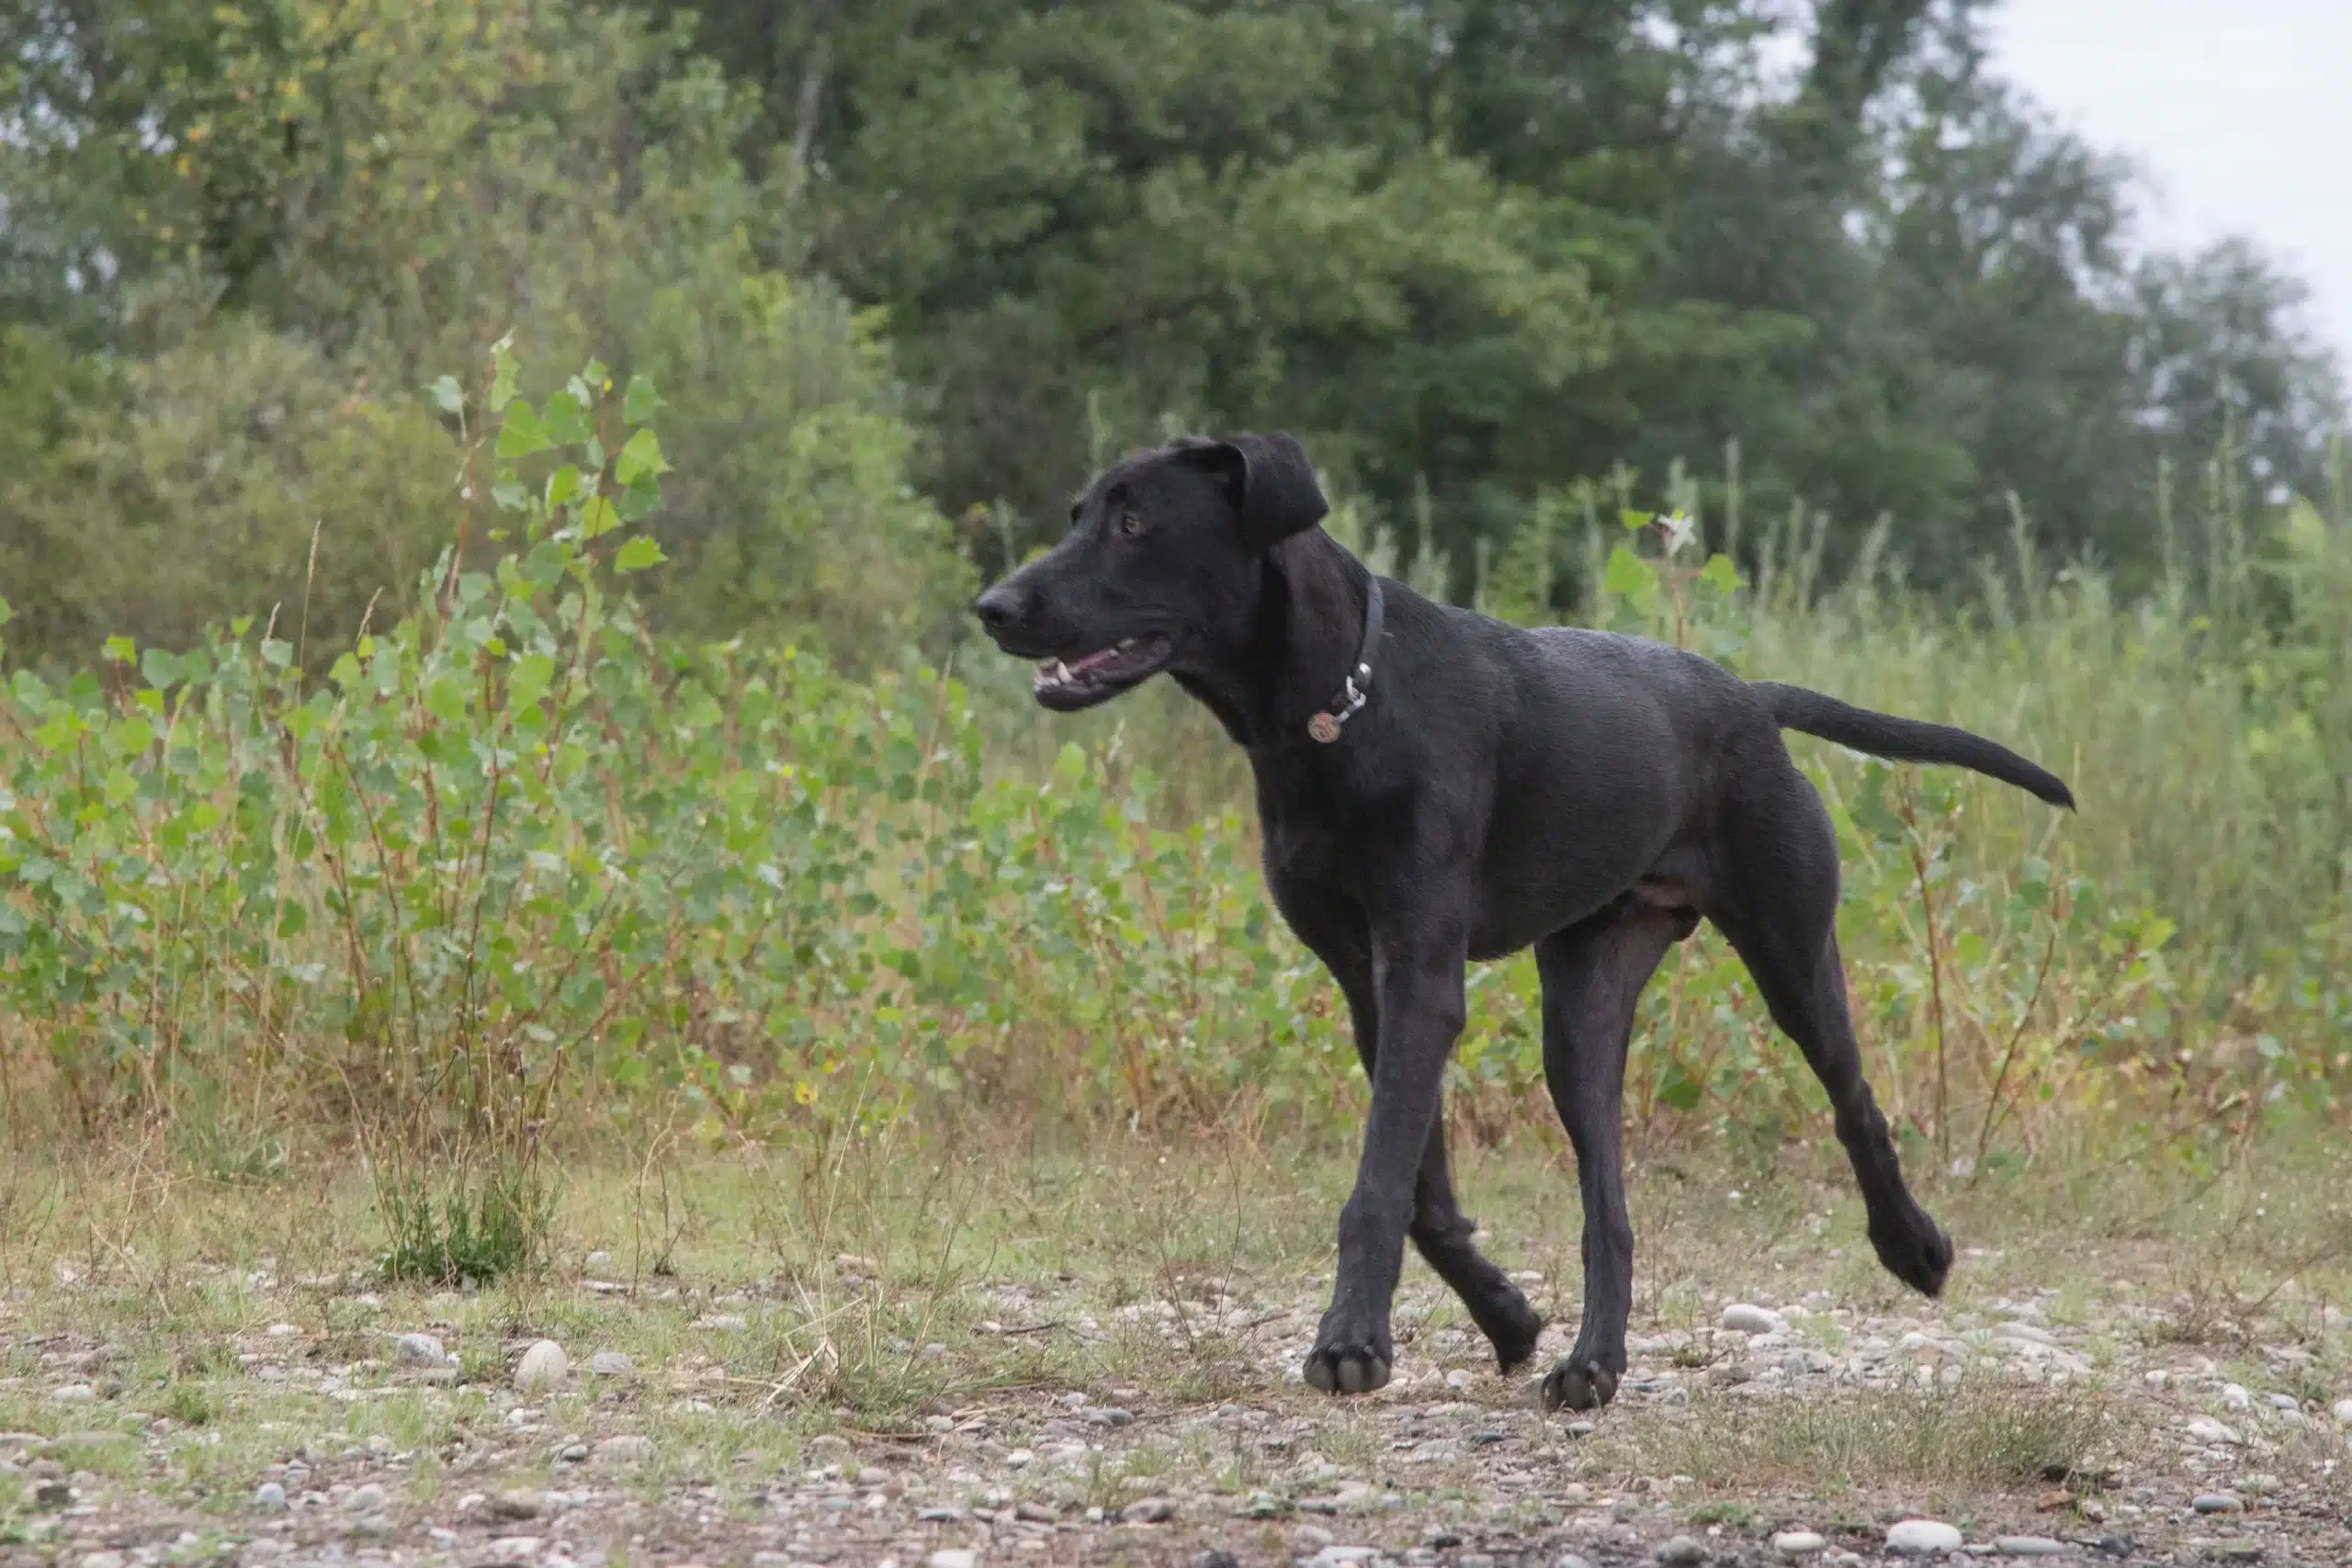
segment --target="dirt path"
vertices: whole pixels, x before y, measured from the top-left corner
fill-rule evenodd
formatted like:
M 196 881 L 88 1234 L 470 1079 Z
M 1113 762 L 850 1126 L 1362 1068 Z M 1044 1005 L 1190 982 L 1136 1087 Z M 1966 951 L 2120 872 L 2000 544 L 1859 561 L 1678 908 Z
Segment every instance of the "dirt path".
M 1504 1380 L 1425 1276 L 1408 1280 L 1398 1381 L 1378 1395 L 1338 1403 L 1305 1391 L 1295 1373 L 1316 1320 L 1315 1281 L 1182 1278 L 1136 1301 L 1080 1277 L 889 1285 L 865 1258 L 840 1258 L 820 1280 L 707 1294 L 673 1280 L 623 1286 L 604 1260 L 529 1297 L 369 1292 L 352 1280 L 280 1280 L 266 1269 L 196 1270 L 158 1303 L 68 1280 L 8 1301 L 0 1444 L 0 1563 L 514 1563 L 519 1568 L 830 1563 L 944 1568 L 1033 1563 L 1399 1563 L 1496 1568 L 1882 1561 L 1894 1523 L 1923 1517 L 1952 1526 L 1969 1561 L 2348 1563 L 2342 1318 L 2323 1309 L 2315 1335 L 2215 1348 L 2179 1343 L 2177 1316 L 2092 1283 L 1900 1311 L 1817 1287 L 1730 1312 L 1702 1290 L 1645 1309 L 1623 1395 L 1595 1420 L 1541 1418 L 1529 1375 Z M 560 1341 L 571 1365 L 558 1382 L 517 1388 L 524 1351 L 541 1337 Z

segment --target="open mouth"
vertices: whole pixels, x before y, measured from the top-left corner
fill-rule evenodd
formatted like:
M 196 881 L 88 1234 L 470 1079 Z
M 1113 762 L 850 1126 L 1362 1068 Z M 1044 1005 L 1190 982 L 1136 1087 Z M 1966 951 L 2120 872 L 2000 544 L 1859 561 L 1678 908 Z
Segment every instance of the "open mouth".
M 1057 711 L 1075 711 L 1099 703 L 1142 682 L 1164 668 L 1172 655 L 1172 643 L 1165 635 L 1132 637 L 1073 660 L 1053 659 L 1041 661 L 1032 685 L 1035 697 L 1043 706 Z

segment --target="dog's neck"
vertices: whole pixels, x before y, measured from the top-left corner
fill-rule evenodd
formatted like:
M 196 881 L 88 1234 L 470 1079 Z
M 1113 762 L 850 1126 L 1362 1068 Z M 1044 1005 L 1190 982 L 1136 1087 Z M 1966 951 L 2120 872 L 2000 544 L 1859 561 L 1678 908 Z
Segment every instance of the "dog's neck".
M 1211 709 L 1235 740 L 1252 750 L 1306 742 L 1308 718 L 1327 706 L 1362 653 L 1365 600 L 1371 571 L 1318 526 L 1285 539 L 1264 557 L 1254 613 L 1231 647 L 1216 649 L 1208 659 L 1175 673 L 1180 684 Z

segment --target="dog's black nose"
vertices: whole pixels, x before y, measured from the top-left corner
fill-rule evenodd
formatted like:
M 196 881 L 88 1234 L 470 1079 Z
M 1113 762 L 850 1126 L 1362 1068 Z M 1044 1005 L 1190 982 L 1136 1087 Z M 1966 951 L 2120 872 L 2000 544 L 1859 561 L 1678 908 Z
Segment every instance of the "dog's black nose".
M 993 633 L 1001 632 L 1017 625 L 1024 617 L 1026 594 L 1010 582 L 1000 582 L 981 594 L 974 604 L 974 612 L 986 628 Z

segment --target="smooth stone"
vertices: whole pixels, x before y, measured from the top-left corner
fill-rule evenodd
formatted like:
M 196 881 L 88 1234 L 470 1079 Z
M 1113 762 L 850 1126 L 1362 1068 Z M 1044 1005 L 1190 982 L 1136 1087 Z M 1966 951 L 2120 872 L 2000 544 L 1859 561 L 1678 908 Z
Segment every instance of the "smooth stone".
M 1948 1553 L 1961 1549 L 1964 1539 L 1959 1529 L 1941 1521 L 1921 1518 L 1903 1520 L 1888 1529 L 1886 1537 L 1887 1551 L 1898 1555 L 1931 1555 Z
M 1349 1565 L 1367 1562 L 1376 1555 L 1376 1549 L 1367 1546 L 1333 1544 L 1322 1547 L 1311 1561 L 1311 1568 L 1345 1568 Z
M 1593 1564 L 1588 1559 L 1573 1551 L 1564 1553 L 1555 1560 L 1552 1568 L 1593 1568 Z
M 370 1513 L 384 1506 L 387 1501 L 387 1495 L 383 1486 L 374 1483 L 367 1483 L 355 1488 L 343 1502 L 346 1511 L 354 1513 Z
M 1122 1521 L 1127 1523 L 1164 1523 L 1175 1517 L 1175 1507 L 1168 1499 L 1155 1497 L 1139 1500 L 1122 1508 L 1120 1516 Z
M 1686 1535 L 1678 1535 L 1657 1547 L 1653 1554 L 1656 1561 L 1667 1568 L 1695 1568 L 1706 1561 L 1707 1550 L 1696 1538 Z
M 633 1363 L 628 1354 L 609 1349 L 596 1352 L 591 1356 L 587 1364 L 588 1371 L 594 1376 L 605 1377 L 626 1375 L 633 1370 Z
M 928 1559 L 928 1568 L 976 1568 L 977 1555 L 974 1551 L 964 1549 L 943 1549 L 933 1552 Z
M 1775 1552 L 1787 1557 L 1800 1557 L 1820 1552 L 1826 1550 L 1827 1542 L 1825 1537 L 1809 1530 L 1782 1531 L 1772 1537 L 1770 1544 Z
M 2191 1506 L 2195 1512 L 2208 1515 L 2241 1512 L 2244 1507 L 2243 1501 L 2233 1493 L 2204 1493 L 2193 1498 Z
M 94 1403 L 96 1398 L 96 1390 L 88 1383 L 69 1383 L 54 1389 L 49 1396 L 51 1403 L 60 1404 L 82 1404 Z
M 2052 1538 L 2037 1536 L 2005 1536 L 1995 1539 L 1994 1547 L 1996 1553 L 2009 1556 L 2030 1557 L 2059 1555 L 2066 1550 L 2065 1544 Z
M 1786 1320 L 1780 1314 L 1759 1306 L 1744 1303 L 1736 1303 L 1724 1307 L 1718 1324 L 1724 1329 L 1752 1335 L 1785 1330 L 1787 1326 Z
M 488 1505 L 489 1511 L 498 1517 L 512 1519 L 526 1519 L 537 1517 L 544 1509 L 544 1501 L 540 1495 L 533 1491 L 517 1489 L 500 1493 L 492 1498 Z
M 263 1483 L 257 1487 L 253 1499 L 254 1506 L 261 1510 L 273 1512 L 284 1510 L 288 1505 L 287 1495 L 283 1485 L 275 1482 Z
M 2233 1428 L 2213 1418 L 2199 1416 L 2191 1419 L 2184 1426 L 2184 1431 L 2190 1437 L 2210 1444 L 2225 1444 L 2235 1445 L 2243 1442 L 2242 1436 Z
M 530 1347 L 522 1359 L 514 1374 L 515 1387 L 526 1393 L 538 1392 L 554 1388 L 564 1382 L 570 1371 L 569 1358 L 559 1344 L 551 1340 L 542 1340 Z
M 404 1333 L 395 1339 L 395 1360 L 401 1365 L 413 1367 L 439 1368 L 447 1364 L 448 1358 L 442 1342 L 434 1336 L 422 1333 Z
M 594 1445 L 592 1457 L 602 1462 L 615 1464 L 641 1464 L 650 1462 L 655 1458 L 656 1449 L 652 1440 L 640 1435 L 624 1434 L 604 1438 Z

